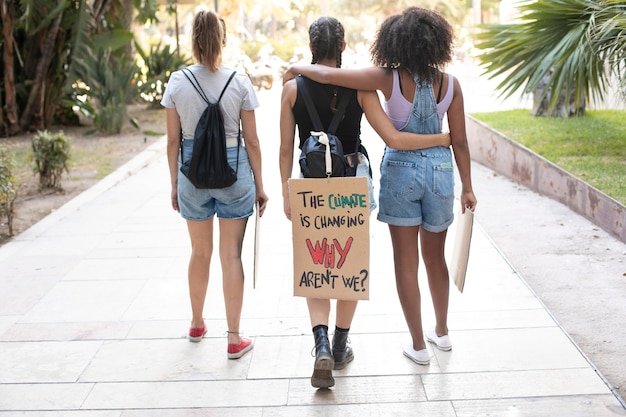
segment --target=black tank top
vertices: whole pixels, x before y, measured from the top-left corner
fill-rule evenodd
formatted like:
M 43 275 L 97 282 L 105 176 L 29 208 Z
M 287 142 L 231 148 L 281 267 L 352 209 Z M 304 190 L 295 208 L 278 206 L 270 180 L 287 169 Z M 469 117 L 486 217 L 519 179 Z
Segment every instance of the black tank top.
M 349 102 L 342 121 L 340 123 L 335 133 L 340 140 L 345 154 L 354 153 L 360 136 L 360 129 L 363 112 L 359 104 L 355 90 L 337 87 L 337 106 L 343 94 L 350 94 L 351 98 Z M 324 128 L 327 129 L 331 121 L 334 114 L 330 106 L 336 86 L 321 84 L 309 79 L 304 78 L 308 92 L 316 108 Z M 293 109 L 294 118 L 297 125 L 300 139 L 299 144 L 300 149 L 304 142 L 310 135 L 310 131 L 315 130 L 313 126 L 300 91 L 298 91 L 296 100 Z

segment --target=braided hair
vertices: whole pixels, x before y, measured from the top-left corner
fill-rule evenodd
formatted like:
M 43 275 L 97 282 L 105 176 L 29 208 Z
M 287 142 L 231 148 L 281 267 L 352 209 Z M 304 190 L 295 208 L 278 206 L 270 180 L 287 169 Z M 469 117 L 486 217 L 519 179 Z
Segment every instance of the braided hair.
M 336 18 L 330 17 L 320 17 L 311 24 L 309 28 L 309 38 L 311 46 L 312 58 L 311 64 L 315 64 L 324 59 L 336 59 L 336 68 L 340 68 L 342 63 L 342 52 L 345 39 L 345 34 L 343 26 Z M 333 114 L 336 110 L 338 90 L 336 85 L 333 89 L 333 96 L 330 103 L 330 107 Z
M 212 11 L 204 11 L 200 10 L 194 17 L 192 32 L 192 52 L 194 57 L 199 63 L 207 66 L 213 72 L 217 71 L 219 66 L 222 54 L 222 50 L 225 40 L 225 23 L 217 14 Z
M 437 73 L 442 72 L 447 64 L 452 61 L 453 53 L 454 32 L 452 27 L 443 16 L 436 12 L 428 9 L 417 7 L 409 7 L 401 13 L 388 17 L 379 28 L 375 40 L 370 49 L 373 64 L 377 66 L 396 68 L 400 66 L 404 67 L 413 75 L 425 79 L 433 80 Z
M 309 28 L 309 38 L 311 46 L 312 58 L 312 65 L 326 58 L 335 59 L 337 68 L 341 67 L 342 59 L 341 57 L 343 45 L 345 41 L 344 29 L 342 25 L 336 18 L 330 17 L 320 17 L 311 24 Z

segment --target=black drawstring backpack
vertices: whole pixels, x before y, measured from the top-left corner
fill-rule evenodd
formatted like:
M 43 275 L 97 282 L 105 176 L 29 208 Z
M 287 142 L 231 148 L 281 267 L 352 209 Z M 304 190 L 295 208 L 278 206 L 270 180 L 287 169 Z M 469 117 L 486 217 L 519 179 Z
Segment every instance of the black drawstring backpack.
M 217 102 L 211 104 L 193 73 L 187 69 L 183 69 L 183 73 L 203 100 L 207 103 L 207 107 L 202 114 L 195 129 L 193 149 L 191 159 L 187 161 L 182 160 L 182 145 L 181 149 L 181 158 L 182 162 L 181 171 L 197 189 L 216 189 L 229 187 L 237 181 L 237 171 L 233 170 L 228 163 L 226 148 L 226 138 L 224 126 L 224 120 L 219 103 L 226 89 L 237 72 L 232 73 L 218 98 Z M 238 146 L 237 155 L 237 161 L 239 157 L 240 131 L 237 142 Z M 192 76 L 195 82 L 188 76 L 187 71 Z

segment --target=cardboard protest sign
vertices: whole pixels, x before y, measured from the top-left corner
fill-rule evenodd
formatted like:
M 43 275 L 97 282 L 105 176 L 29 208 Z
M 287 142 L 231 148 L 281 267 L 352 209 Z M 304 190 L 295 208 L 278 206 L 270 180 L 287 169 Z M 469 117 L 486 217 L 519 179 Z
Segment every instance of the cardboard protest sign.
M 456 219 L 456 234 L 453 249 L 452 261 L 450 267 L 450 276 L 460 292 L 463 292 L 468 264 L 473 224 L 474 212 L 466 208 L 465 213 L 459 213 Z
M 369 300 L 369 200 L 367 179 L 363 177 L 334 177 L 326 179 L 289 179 L 289 189 L 293 238 L 294 272 L 294 295 L 315 298 L 351 300 Z
M 258 267 L 259 256 L 260 236 L 260 223 L 261 219 L 260 214 L 260 205 L 258 201 L 255 205 L 255 212 L 256 210 L 255 219 L 254 246 L 254 255 L 253 284 L 253 288 L 256 288 L 257 277 L 259 268 Z

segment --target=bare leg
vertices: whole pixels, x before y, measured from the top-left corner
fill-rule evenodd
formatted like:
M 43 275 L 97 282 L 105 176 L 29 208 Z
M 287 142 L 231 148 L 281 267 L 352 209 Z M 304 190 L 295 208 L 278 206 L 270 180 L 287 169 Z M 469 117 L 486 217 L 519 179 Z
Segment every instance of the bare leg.
M 324 325 L 328 326 L 329 321 L 330 307 L 330 300 L 326 299 L 307 298 L 307 305 L 309 310 L 311 325 L 312 328 L 318 325 Z
M 426 348 L 423 332 L 421 318 L 421 305 L 420 290 L 418 284 L 418 268 L 419 264 L 418 243 L 418 237 L 420 230 L 419 226 L 411 227 L 390 226 L 389 227 L 394 253 L 394 260 L 397 290 L 399 298 L 404 314 L 413 342 L 413 348 L 417 351 Z
M 445 260 L 444 248 L 447 231 L 439 233 L 433 233 L 422 229 L 420 237 L 422 257 L 426 268 L 431 296 L 433 303 L 436 320 L 436 326 L 435 330 L 438 337 L 448 334 L 447 320 L 449 300 L 449 276 L 447 266 Z
M 349 329 L 357 307 L 359 301 L 345 300 L 338 300 L 336 304 L 336 326 L 345 329 Z
M 322 324 L 328 326 L 329 322 L 330 308 L 330 300 L 324 299 L 307 298 L 307 303 L 312 327 Z M 338 300 L 336 306 L 337 306 L 336 323 L 337 326 L 345 329 L 349 329 L 359 301 L 342 300 Z
M 189 290 L 192 312 L 192 318 L 191 327 L 198 328 L 202 327 L 203 323 L 203 310 L 209 279 L 209 272 L 211 259 L 213 248 L 213 219 L 209 219 L 204 221 L 187 221 L 188 229 L 191 241 L 192 249 L 191 255 L 188 267 L 188 280 Z
M 241 258 L 242 246 L 246 227 L 247 219 L 220 219 L 220 257 L 223 276 L 223 289 L 227 323 L 228 329 L 228 343 L 237 345 L 241 342 L 239 333 L 240 319 L 243 304 L 244 282 L 244 276 Z

